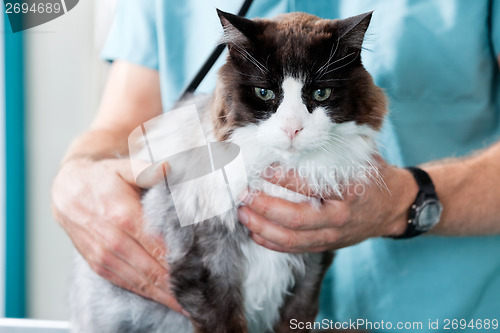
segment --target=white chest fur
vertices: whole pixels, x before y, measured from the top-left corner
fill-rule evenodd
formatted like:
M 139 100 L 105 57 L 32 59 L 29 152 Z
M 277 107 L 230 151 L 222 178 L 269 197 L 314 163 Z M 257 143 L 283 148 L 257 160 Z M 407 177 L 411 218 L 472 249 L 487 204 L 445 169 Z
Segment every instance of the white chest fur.
M 246 260 L 244 268 L 243 295 L 247 321 L 249 332 L 254 333 L 260 333 L 271 330 L 279 317 L 279 311 L 286 295 L 287 291 L 294 283 L 293 272 L 305 273 L 305 266 L 302 254 L 292 254 L 276 252 L 265 248 L 251 241 L 241 244 L 242 252 Z

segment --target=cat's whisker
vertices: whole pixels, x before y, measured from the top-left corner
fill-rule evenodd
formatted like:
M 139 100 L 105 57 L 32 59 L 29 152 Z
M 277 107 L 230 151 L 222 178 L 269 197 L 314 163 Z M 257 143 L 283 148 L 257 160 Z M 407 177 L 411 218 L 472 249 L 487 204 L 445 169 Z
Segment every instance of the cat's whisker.
M 236 46 L 236 50 L 240 52 L 241 55 L 251 63 L 255 65 L 263 74 L 265 74 L 265 70 L 263 68 L 246 50 L 240 47 Z
M 315 80 L 316 83 L 330 82 L 333 81 L 347 81 L 352 79 L 350 78 L 347 78 L 343 79 L 329 79 L 319 80 Z
M 263 78 L 257 75 L 255 75 L 244 73 L 240 71 L 237 71 L 237 73 L 243 76 L 249 77 L 252 78 L 259 80 L 263 80 Z
M 354 54 L 356 54 L 356 52 L 353 52 L 349 54 L 339 59 L 338 59 L 328 65 L 332 65 L 345 59 L 349 57 Z
M 374 181 L 378 186 L 381 191 L 385 190 L 390 194 L 392 193 L 391 192 L 384 180 L 380 171 L 378 167 L 374 165 L 371 159 L 367 159 L 367 162 L 375 173 L 375 175 L 374 175 L 370 172 L 368 172 L 368 174 Z
M 333 139 L 328 140 L 328 146 L 321 145 L 317 147 L 317 151 L 318 149 L 327 153 L 333 153 L 338 155 L 342 158 L 349 158 L 351 151 L 349 150 L 347 142 L 339 138 L 337 134 L 333 133 Z M 362 160 L 366 160 L 372 171 L 376 172 L 374 176 L 373 172 L 367 172 L 368 176 L 374 181 L 379 189 L 388 191 L 390 194 L 390 191 L 387 186 L 380 173 L 379 169 L 376 167 L 368 156 L 362 158 Z M 339 145 L 338 143 L 343 143 L 343 145 Z
M 352 60 L 345 64 L 341 66 L 335 68 L 328 71 L 323 74 L 324 75 L 328 74 L 332 72 L 340 69 L 347 66 L 353 62 L 357 59 L 360 53 L 358 53 L 357 56 L 352 59 Z
M 267 68 L 254 57 L 243 47 L 237 43 L 235 41 L 234 43 L 235 47 L 240 53 L 242 55 L 249 61 L 257 67 L 264 75 L 268 73 L 269 72 Z
M 340 43 L 340 38 L 341 40 L 340 36 L 337 40 L 336 46 L 334 51 L 332 54 L 333 46 L 335 45 L 332 45 L 332 46 L 328 60 L 325 63 L 325 64 L 316 71 L 316 74 L 321 73 L 325 70 L 329 67 L 331 61 L 336 53 L 337 50 Z M 319 77 L 323 76 L 322 73 Z
M 334 64 L 339 62 L 357 53 L 353 52 L 349 54 L 328 64 L 328 68 L 329 67 Z M 341 67 L 338 67 L 336 68 L 325 72 L 324 70 L 319 77 L 319 78 L 323 77 L 323 76 L 328 74 L 339 68 L 343 68 Z M 350 64 L 352 61 L 346 64 L 346 65 Z M 354 61 L 357 57 L 353 59 Z M 326 68 L 324 69 L 326 70 Z
M 375 176 L 370 173 L 367 174 L 372 178 L 372 179 L 380 190 L 382 191 L 386 190 L 391 196 L 391 192 L 387 185 L 381 176 L 382 175 L 378 175 L 378 174 Z
M 372 119 L 379 120 L 383 120 L 386 118 L 383 116 L 371 115 L 367 115 L 367 117 Z
M 342 136 L 335 133 L 331 133 L 332 137 L 329 138 L 328 141 L 331 144 L 337 144 L 339 142 L 347 146 L 349 146 L 348 142 L 344 141 Z

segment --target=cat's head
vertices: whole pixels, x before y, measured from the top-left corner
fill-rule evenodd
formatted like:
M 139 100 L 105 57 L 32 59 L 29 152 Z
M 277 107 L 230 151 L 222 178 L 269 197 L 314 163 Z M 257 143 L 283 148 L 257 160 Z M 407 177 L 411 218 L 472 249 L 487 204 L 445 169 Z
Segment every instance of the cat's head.
M 342 146 L 341 141 L 350 139 L 343 135 L 342 131 L 352 133 L 359 128 L 361 133 L 376 132 L 381 126 L 386 109 L 386 101 L 383 92 L 375 86 L 371 77 L 362 64 L 360 55 L 365 34 L 371 19 L 371 12 L 342 20 L 329 20 L 303 13 L 284 14 L 272 19 L 248 19 L 218 11 L 224 31 L 223 41 L 229 48 L 226 64 L 220 69 L 214 104 L 214 118 L 216 136 L 220 140 L 228 139 L 241 128 L 251 128 L 253 144 L 262 145 L 278 154 L 299 155 L 317 151 L 331 151 L 330 146 Z

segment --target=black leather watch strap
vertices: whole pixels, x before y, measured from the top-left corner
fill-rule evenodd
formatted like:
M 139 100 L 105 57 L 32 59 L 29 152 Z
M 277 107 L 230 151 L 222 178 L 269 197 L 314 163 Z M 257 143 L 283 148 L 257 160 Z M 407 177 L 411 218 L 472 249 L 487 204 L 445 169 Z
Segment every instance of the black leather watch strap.
M 435 188 L 431 179 L 427 172 L 419 168 L 413 167 L 407 167 L 406 169 L 412 173 L 418 185 L 420 190 L 424 192 L 428 195 L 434 195 L 435 197 Z
M 410 208 L 408 216 L 408 222 L 407 227 L 405 231 L 402 235 L 390 237 L 396 239 L 403 239 L 412 238 L 417 236 L 427 231 L 418 228 L 417 222 L 418 214 L 418 210 L 425 200 L 431 198 L 438 199 L 433 183 L 429 175 L 423 170 L 419 168 L 413 167 L 407 167 L 406 169 L 411 172 L 419 188 L 419 191 L 414 202 Z

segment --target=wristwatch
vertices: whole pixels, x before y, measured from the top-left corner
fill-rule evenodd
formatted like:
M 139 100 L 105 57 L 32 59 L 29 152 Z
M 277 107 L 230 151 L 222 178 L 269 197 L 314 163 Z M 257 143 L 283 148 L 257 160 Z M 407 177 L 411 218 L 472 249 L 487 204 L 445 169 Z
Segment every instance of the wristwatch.
M 416 167 L 408 167 L 407 170 L 411 172 L 414 177 L 419 188 L 419 191 L 414 202 L 410 208 L 407 227 L 403 235 L 391 237 L 397 239 L 405 239 L 417 236 L 430 230 L 439 223 L 443 209 L 439 199 L 436 193 L 434 185 L 428 173 L 421 169 Z

